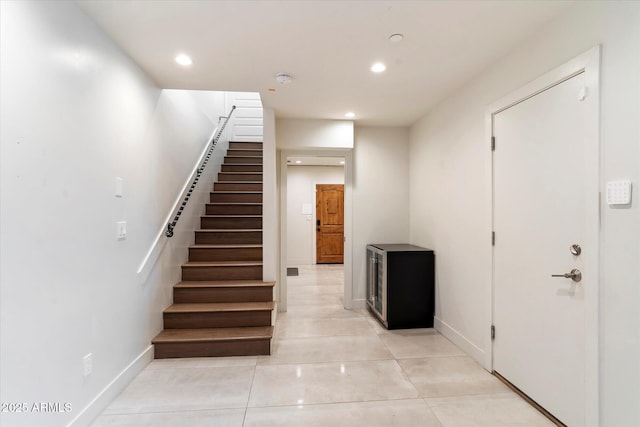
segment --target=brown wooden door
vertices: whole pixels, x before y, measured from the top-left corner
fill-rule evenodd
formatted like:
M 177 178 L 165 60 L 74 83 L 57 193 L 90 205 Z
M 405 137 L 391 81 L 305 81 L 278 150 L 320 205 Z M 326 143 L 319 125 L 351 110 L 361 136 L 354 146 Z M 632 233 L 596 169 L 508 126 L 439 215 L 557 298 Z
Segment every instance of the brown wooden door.
M 316 225 L 317 263 L 343 263 L 344 259 L 344 185 L 316 184 Z

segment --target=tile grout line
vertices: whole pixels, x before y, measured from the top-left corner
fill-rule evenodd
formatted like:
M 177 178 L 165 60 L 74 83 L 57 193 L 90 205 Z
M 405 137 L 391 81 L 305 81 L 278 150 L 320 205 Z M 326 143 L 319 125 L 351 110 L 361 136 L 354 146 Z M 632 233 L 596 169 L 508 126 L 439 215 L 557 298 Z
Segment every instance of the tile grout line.
M 300 406 L 309 407 L 325 406 L 334 405 L 338 405 L 357 404 L 362 403 L 385 402 L 392 401 L 396 402 L 401 401 L 421 401 L 428 406 L 427 402 L 424 402 L 424 398 L 418 397 L 406 397 L 402 398 L 391 398 L 383 399 L 361 400 L 348 400 L 336 402 L 319 402 L 299 404 L 285 404 L 271 405 L 259 406 L 251 407 L 256 409 L 277 408 L 296 408 Z
M 245 405 L 242 423 L 242 426 L 244 426 L 246 422 L 246 418 L 249 406 L 249 404 L 253 390 L 257 368 L 257 364 L 258 360 L 256 358 L 256 363 L 253 367 L 253 373 L 251 377 L 251 383 L 250 381 L 249 391 Z

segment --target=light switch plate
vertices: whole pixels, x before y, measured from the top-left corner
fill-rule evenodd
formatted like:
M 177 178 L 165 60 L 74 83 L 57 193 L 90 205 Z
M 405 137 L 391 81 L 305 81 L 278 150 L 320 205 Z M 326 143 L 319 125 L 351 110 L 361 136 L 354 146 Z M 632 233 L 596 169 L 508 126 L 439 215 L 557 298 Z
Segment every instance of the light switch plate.
M 126 221 L 121 221 L 116 223 L 117 225 L 117 239 L 125 239 L 127 235 L 126 225 Z
M 627 205 L 631 203 L 632 185 L 631 180 L 619 180 L 617 181 L 611 181 L 607 183 L 607 205 Z
M 119 177 L 116 177 L 115 180 L 115 196 L 118 197 L 123 197 L 123 179 Z
M 83 357 L 83 376 L 85 377 L 89 376 L 92 372 L 92 353 L 90 353 Z

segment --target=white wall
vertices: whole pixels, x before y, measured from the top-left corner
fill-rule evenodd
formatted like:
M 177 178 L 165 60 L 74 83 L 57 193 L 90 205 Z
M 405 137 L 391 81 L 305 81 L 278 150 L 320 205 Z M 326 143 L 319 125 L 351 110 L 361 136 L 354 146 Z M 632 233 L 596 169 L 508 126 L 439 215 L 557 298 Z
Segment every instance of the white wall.
M 255 92 L 226 92 L 226 110 L 229 111 L 235 104 L 236 108 L 232 115 L 228 125 L 229 129 L 229 140 L 249 142 L 247 141 L 263 142 L 264 138 L 263 133 L 263 107 L 259 93 Z
M 161 90 L 71 2 L 0 2 L 1 173 L 0 209 L 1 375 L 1 402 L 70 402 L 71 413 L 2 414 L 0 424 L 8 426 L 66 425 L 79 416 L 77 425 L 86 425 L 151 357 L 150 339 L 161 329 L 161 311 L 171 302 L 171 286 L 179 279 L 179 265 L 186 257 L 186 245 L 194 235 L 186 232 L 197 213 L 192 206 L 143 283 L 135 273 L 159 231 L 209 137 L 221 112 L 211 110 L 223 105 L 223 95 Z M 94 373 L 83 379 L 82 358 L 92 352 Z M 128 238 L 116 240 L 116 221 L 127 220 Z M 124 178 L 124 198 L 118 199 L 115 195 L 115 177 Z
M 277 185 L 278 169 L 278 161 L 276 147 L 275 114 L 272 108 L 263 108 L 264 137 L 263 146 L 264 151 L 263 156 L 263 265 L 263 280 L 268 281 L 276 281 L 277 293 L 279 290 L 279 236 L 279 209 Z
M 603 189 L 606 181 L 624 178 L 634 181 L 634 202 L 630 209 L 613 209 L 603 206 L 601 308 L 600 426 L 640 426 L 640 309 L 640 215 L 638 202 L 640 177 L 640 4 L 635 2 L 580 2 L 565 14 L 458 91 L 411 128 L 411 243 L 435 248 L 437 256 L 437 315 L 448 332 L 465 341 L 477 359 L 485 352 L 490 319 L 491 255 L 489 236 L 491 228 L 491 165 L 485 135 L 485 113 L 488 106 L 508 93 L 598 44 L 602 44 L 601 129 Z
M 294 267 L 300 265 L 310 265 L 316 263 L 315 231 L 316 211 L 316 184 L 344 184 L 344 168 L 332 166 L 288 166 L 287 171 L 287 228 L 287 241 L 288 255 L 287 266 Z M 302 209 L 303 204 L 310 204 L 312 213 L 304 216 Z
M 366 245 L 370 243 L 409 243 L 409 132 L 407 128 L 376 127 L 356 127 L 354 156 L 353 221 L 353 294 L 355 307 L 363 307 L 366 296 Z
M 279 119 L 276 121 L 277 143 L 278 149 L 286 150 L 291 149 L 349 149 L 353 148 L 354 142 L 354 125 L 352 121 L 340 120 L 322 120 L 300 119 Z

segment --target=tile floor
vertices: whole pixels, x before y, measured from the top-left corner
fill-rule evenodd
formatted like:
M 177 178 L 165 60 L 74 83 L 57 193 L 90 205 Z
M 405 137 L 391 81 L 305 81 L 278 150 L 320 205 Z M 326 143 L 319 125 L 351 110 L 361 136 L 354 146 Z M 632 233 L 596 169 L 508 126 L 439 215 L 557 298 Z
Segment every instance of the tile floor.
M 118 396 L 94 423 L 93 427 L 116 426 L 231 426 L 315 426 L 428 427 L 515 426 L 532 427 L 554 425 L 433 329 L 384 330 L 366 310 L 349 311 L 342 308 L 343 280 L 342 265 L 299 266 L 300 276 L 288 278 L 289 294 L 289 311 L 278 315 L 272 356 L 155 360 Z

